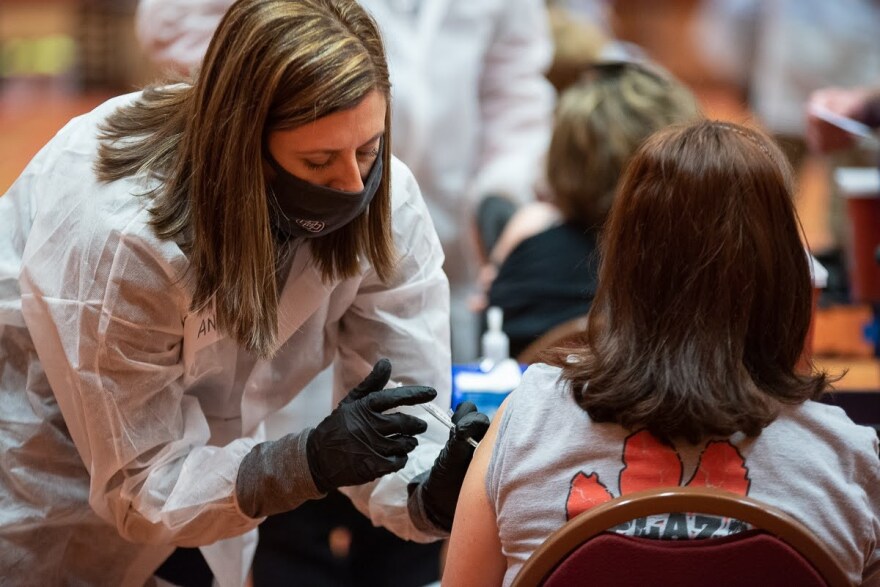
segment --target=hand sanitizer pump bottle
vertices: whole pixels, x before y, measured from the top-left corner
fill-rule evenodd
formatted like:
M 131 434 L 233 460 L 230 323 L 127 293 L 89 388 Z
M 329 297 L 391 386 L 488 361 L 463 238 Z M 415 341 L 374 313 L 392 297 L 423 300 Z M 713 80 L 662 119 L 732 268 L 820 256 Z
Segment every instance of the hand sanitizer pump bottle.
M 494 306 L 487 309 L 487 318 L 488 330 L 482 335 L 481 342 L 482 357 L 481 368 L 484 372 L 490 371 L 504 360 L 509 359 L 509 340 L 506 334 L 502 331 L 503 319 L 503 312 L 501 308 Z
M 521 372 L 519 364 L 509 357 L 509 341 L 507 335 L 502 331 L 503 313 L 499 307 L 490 307 L 487 313 L 488 330 L 481 336 L 482 356 L 480 364 L 454 371 L 453 379 L 452 402 L 454 406 L 463 401 L 472 401 L 479 410 L 491 418 L 504 399 L 520 382 Z

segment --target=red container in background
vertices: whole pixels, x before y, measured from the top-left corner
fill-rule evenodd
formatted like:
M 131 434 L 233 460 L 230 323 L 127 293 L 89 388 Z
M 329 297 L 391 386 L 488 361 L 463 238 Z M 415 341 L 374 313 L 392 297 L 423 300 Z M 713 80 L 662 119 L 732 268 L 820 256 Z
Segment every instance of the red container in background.
M 841 168 L 835 171 L 835 179 L 840 195 L 846 199 L 846 208 L 849 221 L 849 238 L 846 246 L 851 297 L 853 302 L 862 303 L 880 302 L 880 265 L 877 261 L 875 254 L 880 242 L 880 171 L 876 168 Z

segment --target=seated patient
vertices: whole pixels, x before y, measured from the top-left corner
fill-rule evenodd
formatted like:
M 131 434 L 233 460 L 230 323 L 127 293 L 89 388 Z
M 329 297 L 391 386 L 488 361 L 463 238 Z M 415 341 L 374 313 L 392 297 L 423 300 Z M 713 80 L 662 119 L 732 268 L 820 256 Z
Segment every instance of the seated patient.
M 522 209 L 512 218 L 490 259 L 499 269 L 489 291 L 489 304 L 504 309 L 504 329 L 510 339 L 511 355 L 516 356 L 534 340 L 557 325 L 587 313 L 595 293 L 597 278 L 596 237 L 607 215 L 620 174 L 635 150 L 650 134 L 673 123 L 688 121 L 699 116 L 696 100 L 687 88 L 667 74 L 643 65 L 626 62 L 607 62 L 593 65 L 584 72 L 579 81 L 564 92 L 557 107 L 546 172 L 554 203 L 536 203 Z
M 571 518 L 596 505 L 631 492 L 667 486 L 711 486 L 746 495 L 780 508 L 803 523 L 827 544 L 854 584 L 880 585 L 880 469 L 877 434 L 872 429 L 855 425 L 840 408 L 814 401 L 831 385 L 826 374 L 797 370 L 811 315 L 811 279 L 793 204 L 790 168 L 776 145 L 760 132 L 728 123 L 702 121 L 661 131 L 647 140 L 627 167 L 600 242 L 600 283 L 580 345 L 549 357 L 550 364 L 534 364 L 498 412 L 470 467 L 456 508 L 443 585 L 509 585 L 528 556 L 551 534 Z M 735 533 L 743 528 L 738 521 L 689 516 L 663 516 L 630 522 L 620 532 L 658 538 L 698 538 Z

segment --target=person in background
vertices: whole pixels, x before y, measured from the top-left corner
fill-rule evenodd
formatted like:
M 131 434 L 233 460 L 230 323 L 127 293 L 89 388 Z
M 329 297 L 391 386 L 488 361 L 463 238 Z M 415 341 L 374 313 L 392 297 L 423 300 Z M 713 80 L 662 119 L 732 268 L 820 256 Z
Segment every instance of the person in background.
M 877 435 L 871 428 L 855 425 L 840 408 L 814 401 L 830 387 L 827 374 L 798 369 L 811 319 L 810 272 L 793 203 L 791 169 L 780 149 L 762 132 L 730 123 L 700 121 L 659 131 L 644 143 L 626 168 L 602 235 L 599 287 L 580 344 L 547 354 L 548 363 L 532 365 L 494 418 L 465 479 L 450 540 L 443 586 L 509 585 L 531 553 L 567 521 L 601 503 L 636 491 L 680 485 L 709 486 L 751 497 L 785 511 L 820 536 L 854 584 L 876 585 L 880 575 L 880 470 Z M 634 520 L 614 530 L 627 535 L 663 539 L 693 539 L 709 527 L 714 538 L 748 529 L 735 519 L 672 514 Z
M 613 38 L 608 25 L 608 15 L 603 2 L 578 2 L 576 7 L 569 2 L 549 0 L 547 4 L 550 28 L 553 41 L 553 57 L 545 75 L 558 95 L 578 78 L 584 68 L 605 56 L 625 54 L 630 46 L 620 43 Z M 472 311 L 481 313 L 485 308 L 485 283 L 495 272 L 486 270 L 488 259 L 497 256 L 495 249 L 507 224 L 516 212 L 518 206 L 509 199 L 498 196 L 491 196 L 482 200 L 477 208 L 476 225 L 481 267 L 477 277 L 478 288 L 470 300 Z M 542 173 L 538 173 L 532 188 L 537 202 L 551 198 Z M 541 158 L 543 168 L 546 154 Z
M 583 71 L 598 61 L 645 61 L 648 57 L 639 45 L 616 38 L 611 23 L 615 18 L 612 2 L 600 0 L 548 0 L 548 9 L 554 46 L 554 55 L 546 75 L 559 96 L 578 79 Z
M 597 287 L 596 241 L 611 205 L 620 175 L 636 149 L 652 132 L 674 123 L 695 119 L 700 114 L 696 99 L 686 87 L 669 75 L 651 66 L 630 62 L 599 62 L 582 70 L 579 79 L 561 95 L 556 111 L 553 133 L 547 159 L 546 175 L 552 201 L 531 204 L 520 209 L 507 226 L 490 258 L 497 270 L 488 292 L 488 305 L 502 308 L 512 356 L 517 356 L 535 339 L 558 325 L 587 313 Z
M 880 25 L 880 7 L 872 0 L 844 0 L 831 4 L 818 0 L 705 0 L 698 10 L 694 32 L 698 46 L 705 52 L 707 62 L 719 77 L 733 82 L 741 87 L 750 107 L 780 143 L 797 171 L 806 153 L 804 106 L 812 92 L 828 86 L 852 86 L 871 82 L 880 68 L 880 38 L 876 33 Z
M 593 6 L 591 12 L 588 16 L 576 13 L 565 3 L 549 1 L 548 6 L 549 19 L 554 46 L 553 58 L 545 75 L 560 96 L 569 87 L 577 81 L 584 69 L 601 60 L 609 47 L 615 43 L 601 6 Z
M 880 64 L 880 4 L 874 0 L 841 0 L 834 2 L 819 0 L 703 0 L 696 12 L 694 33 L 709 70 L 740 87 L 748 106 L 783 149 L 798 174 L 800 186 L 819 185 L 821 190 L 810 191 L 802 189 L 798 199 L 800 207 L 816 207 L 823 212 L 818 223 L 808 231 L 815 256 L 829 271 L 828 283 L 820 298 L 824 305 L 850 302 L 848 280 L 842 248 L 846 238 L 842 199 L 837 196 L 831 173 L 835 167 L 873 164 L 868 154 L 852 150 L 824 158 L 812 156 L 807 147 L 807 124 L 804 108 L 813 92 L 828 86 L 860 86 L 876 80 Z
M 428 542 L 446 536 L 472 450 L 463 436 L 482 437 L 489 420 L 466 405 L 455 413 L 456 433 L 419 417 L 415 405 L 431 401 L 449 406 L 448 292 L 441 247 L 412 174 L 391 155 L 390 79 L 378 26 L 354 0 L 239 0 L 221 20 L 197 76 L 187 83 L 154 86 L 111 100 L 71 122 L 38 153 L 0 201 L 0 388 L 5 406 L 0 414 L 0 500 L 0 566 L 4 580 L 17 585 L 103 584 L 143 586 L 175 546 L 201 546 L 220 586 L 245 585 L 259 523 L 340 487 L 372 521 L 410 540 Z M 315 428 L 293 429 L 277 440 L 265 440 L 265 418 L 288 402 L 333 361 L 337 372 L 332 409 Z

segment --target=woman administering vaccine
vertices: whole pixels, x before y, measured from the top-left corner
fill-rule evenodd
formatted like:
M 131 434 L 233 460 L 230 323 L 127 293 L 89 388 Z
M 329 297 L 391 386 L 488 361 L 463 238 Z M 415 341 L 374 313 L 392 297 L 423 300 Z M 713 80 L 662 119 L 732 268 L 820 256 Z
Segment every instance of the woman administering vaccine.
M 34 159 L 0 202 L 0 440 L 3 456 L 0 474 L 0 565 L 5 579 L 17 584 L 65 583 L 142 585 L 175 546 L 201 546 L 221 585 L 243 584 L 253 544 L 247 539 L 265 515 L 289 510 L 340 486 L 373 521 L 408 539 L 427 542 L 448 532 L 462 479 L 473 452 L 465 437 L 481 438 L 489 422 L 471 409 L 459 409 L 452 435 L 413 406 L 430 401 L 449 405 L 448 289 L 440 246 L 409 170 L 390 156 L 387 64 L 375 24 L 353 0 L 241 0 L 230 9 L 216 33 L 199 76 L 193 82 L 152 88 L 114 99 L 68 124 Z M 316 428 L 292 432 L 278 441 L 264 441 L 263 418 L 290 401 L 317 373 L 334 361 L 337 369 L 332 411 Z

